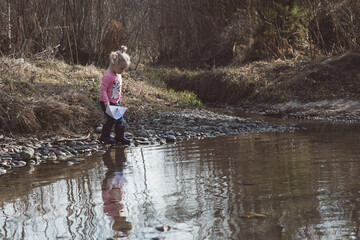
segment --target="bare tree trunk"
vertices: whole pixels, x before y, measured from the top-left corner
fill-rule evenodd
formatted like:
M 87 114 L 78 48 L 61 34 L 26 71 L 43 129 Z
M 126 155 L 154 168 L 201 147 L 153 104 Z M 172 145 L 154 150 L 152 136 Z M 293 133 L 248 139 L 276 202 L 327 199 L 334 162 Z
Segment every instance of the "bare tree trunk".
M 11 43 L 12 39 L 11 26 L 11 8 L 9 0 L 7 1 L 8 9 L 8 33 L 9 45 L 9 49 L 12 49 Z

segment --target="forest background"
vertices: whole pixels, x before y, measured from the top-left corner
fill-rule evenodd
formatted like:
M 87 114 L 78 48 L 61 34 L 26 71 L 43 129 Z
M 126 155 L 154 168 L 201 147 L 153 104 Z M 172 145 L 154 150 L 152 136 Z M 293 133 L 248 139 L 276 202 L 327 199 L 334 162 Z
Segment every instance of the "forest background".
M 298 117 L 308 117 L 299 111 L 298 100 L 302 102 L 337 99 L 360 100 L 360 94 L 360 38 L 360 0 L 64 0 L 60 1 L 38 0 L 0 0 L 0 138 L 4 134 L 82 133 L 93 130 L 101 124 L 103 115 L 98 105 L 100 82 L 108 63 L 108 56 L 111 51 L 119 49 L 121 45 L 126 45 L 132 58 L 131 72 L 122 75 L 126 81 L 123 87 L 124 103 L 129 108 L 128 120 L 135 114 L 189 107 L 203 107 L 203 102 L 218 102 L 259 108 L 260 104 L 267 104 L 264 111 L 280 115 L 292 111 Z M 273 110 L 276 103 L 284 104 L 295 100 L 296 106 L 284 110 L 283 104 Z M 353 118 L 360 119 L 360 101 L 348 112 L 357 112 Z M 310 114 L 312 118 L 328 111 L 319 111 L 318 104 Z M 327 102 L 331 115 L 336 102 Z M 341 119 L 349 116 L 341 107 Z M 321 103 L 322 110 L 326 104 Z
M 128 46 L 135 63 L 147 62 L 190 67 L 209 67 L 229 65 L 235 66 L 257 60 L 314 58 L 324 55 L 333 55 L 358 48 L 360 43 L 360 0 L 65 0 L 59 1 L 37 0 L 0 0 L 1 13 L 0 18 L 0 50 L 3 55 L 17 57 L 35 57 L 40 54 L 51 53 L 73 64 L 93 64 L 106 67 L 109 51 L 116 49 L 121 45 Z

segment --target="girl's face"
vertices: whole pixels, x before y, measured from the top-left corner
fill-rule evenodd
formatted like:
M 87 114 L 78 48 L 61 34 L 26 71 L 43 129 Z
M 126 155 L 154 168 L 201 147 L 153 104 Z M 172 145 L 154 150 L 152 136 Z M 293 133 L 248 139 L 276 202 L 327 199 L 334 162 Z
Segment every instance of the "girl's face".
M 127 67 L 127 65 L 125 64 L 112 64 L 112 68 L 111 70 L 116 74 L 121 74 Z

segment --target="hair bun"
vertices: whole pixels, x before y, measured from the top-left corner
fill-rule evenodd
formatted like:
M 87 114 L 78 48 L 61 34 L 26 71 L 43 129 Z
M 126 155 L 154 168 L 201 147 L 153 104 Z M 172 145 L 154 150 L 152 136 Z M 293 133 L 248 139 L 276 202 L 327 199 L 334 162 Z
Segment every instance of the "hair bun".
M 116 60 L 116 59 L 118 55 L 118 53 L 116 52 L 111 52 L 111 58 L 112 60 Z

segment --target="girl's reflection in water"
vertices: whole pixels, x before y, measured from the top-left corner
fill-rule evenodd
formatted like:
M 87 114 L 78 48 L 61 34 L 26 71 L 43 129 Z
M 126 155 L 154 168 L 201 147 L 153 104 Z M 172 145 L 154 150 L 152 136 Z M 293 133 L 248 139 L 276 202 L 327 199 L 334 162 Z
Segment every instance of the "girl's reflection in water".
M 112 229 L 118 233 L 114 238 L 124 237 L 129 235 L 132 228 L 131 223 L 127 221 L 123 211 L 124 209 L 124 205 L 122 202 L 122 188 L 126 181 L 123 174 L 124 165 L 126 161 L 125 152 L 124 153 L 125 148 L 116 148 L 114 149 L 109 149 L 103 156 L 103 161 L 107 169 L 105 177 L 102 183 L 102 197 L 104 204 L 104 213 L 113 219 Z

